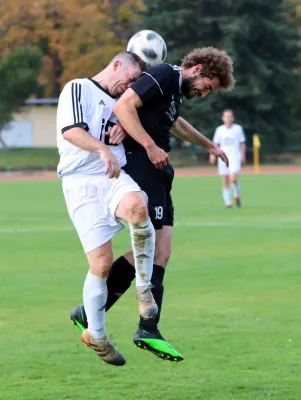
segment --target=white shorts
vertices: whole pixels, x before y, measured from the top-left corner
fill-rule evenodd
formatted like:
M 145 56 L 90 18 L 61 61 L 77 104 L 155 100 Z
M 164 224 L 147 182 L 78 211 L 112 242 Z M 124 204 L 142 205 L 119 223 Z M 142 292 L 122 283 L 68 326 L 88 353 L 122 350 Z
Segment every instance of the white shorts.
M 227 167 L 225 163 L 220 159 L 218 159 L 218 171 L 219 175 L 221 175 L 238 174 L 240 173 L 241 165 L 241 160 L 240 158 L 238 159 L 229 159 L 229 167 Z
M 109 179 L 107 175 L 93 176 L 76 176 L 64 177 L 62 183 L 63 191 L 69 216 L 73 223 L 83 246 L 85 254 L 104 244 L 114 237 L 120 230 L 124 228 L 123 224 L 115 218 L 115 212 L 120 201 L 125 194 L 129 192 L 142 192 L 140 188 L 133 179 L 122 170 L 119 178 Z

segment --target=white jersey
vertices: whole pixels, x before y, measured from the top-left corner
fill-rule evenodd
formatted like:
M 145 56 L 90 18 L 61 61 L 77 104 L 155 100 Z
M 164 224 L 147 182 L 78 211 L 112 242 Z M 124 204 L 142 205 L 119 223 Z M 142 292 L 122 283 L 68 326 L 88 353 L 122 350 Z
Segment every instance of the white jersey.
M 57 171 L 59 177 L 63 177 L 73 175 L 95 175 L 104 174 L 105 170 L 105 166 L 98 153 L 91 152 L 80 149 L 64 139 L 64 132 L 74 127 L 80 127 L 86 130 L 95 138 L 104 143 L 105 139 L 105 132 L 109 131 L 118 121 L 112 112 L 116 99 L 112 97 L 95 81 L 86 77 L 85 79 L 76 79 L 68 82 L 62 91 L 59 100 L 57 114 L 57 146 L 59 151 L 60 159 Z M 124 148 L 121 144 L 117 146 L 110 146 L 110 149 L 117 159 L 118 163 L 122 168 L 126 163 L 126 157 Z
M 245 141 L 245 137 L 244 132 L 241 126 L 237 124 L 233 124 L 232 126 L 228 128 L 224 125 L 219 126 L 216 130 L 214 135 L 213 142 L 219 145 L 223 151 L 227 154 L 229 160 L 241 160 L 241 155 L 240 144 Z

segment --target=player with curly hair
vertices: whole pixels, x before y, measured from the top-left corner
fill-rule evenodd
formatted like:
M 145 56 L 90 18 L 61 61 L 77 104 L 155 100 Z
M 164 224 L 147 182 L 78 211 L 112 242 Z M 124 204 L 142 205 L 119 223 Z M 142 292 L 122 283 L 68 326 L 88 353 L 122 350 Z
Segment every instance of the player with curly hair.
M 134 336 L 134 343 L 139 347 L 150 351 L 162 359 L 173 361 L 180 361 L 184 358 L 166 341 L 160 333 L 158 327 L 163 298 L 163 281 L 166 267 L 171 254 L 171 241 L 173 228 L 174 210 L 171 195 L 171 191 L 174 171 L 169 162 L 168 153 L 170 149 L 170 131 L 182 139 L 206 148 L 210 154 L 220 158 L 228 165 L 228 159 L 222 149 L 204 136 L 185 120 L 178 116 L 183 97 L 190 99 L 197 96 L 204 97 L 219 90 L 232 90 L 235 84 L 232 60 L 226 52 L 212 47 L 195 49 L 184 57 L 180 67 L 167 64 L 161 64 L 150 68 L 143 72 L 141 77 L 122 95 L 115 105 L 114 112 L 123 127 L 129 136 L 124 144 L 126 149 L 127 163 L 125 170 L 138 184 L 148 196 L 148 204 L 150 217 L 156 230 L 156 246 L 153 273 L 151 281 L 153 285 L 152 292 L 159 309 L 156 319 L 146 321 L 141 318 L 138 329 Z M 131 249 L 112 264 L 107 282 L 108 291 L 107 310 L 127 291 L 135 277 L 133 253 Z M 80 306 L 74 309 L 70 318 L 79 325 L 87 326 L 84 309 Z

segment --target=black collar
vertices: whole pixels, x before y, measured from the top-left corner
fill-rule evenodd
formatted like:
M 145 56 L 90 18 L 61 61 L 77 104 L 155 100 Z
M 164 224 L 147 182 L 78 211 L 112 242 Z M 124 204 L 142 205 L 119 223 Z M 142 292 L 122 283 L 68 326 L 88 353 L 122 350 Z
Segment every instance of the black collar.
M 101 90 L 113 99 L 116 99 L 116 97 L 114 97 L 106 90 L 96 81 L 91 78 L 88 77 L 87 79 L 91 81 L 94 84 Z

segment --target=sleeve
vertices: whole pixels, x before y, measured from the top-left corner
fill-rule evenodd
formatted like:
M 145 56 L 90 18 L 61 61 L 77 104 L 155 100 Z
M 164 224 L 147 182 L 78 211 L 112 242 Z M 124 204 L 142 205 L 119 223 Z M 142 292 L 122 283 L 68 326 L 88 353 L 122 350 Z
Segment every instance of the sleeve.
M 87 115 L 88 105 L 87 86 L 83 84 L 76 81 L 69 81 L 65 86 L 61 93 L 59 98 L 57 115 L 58 117 L 58 128 L 61 130 L 62 134 L 68 130 L 76 127 L 80 127 L 88 131 L 89 129 Z
M 174 83 L 175 73 L 180 74 L 175 70 L 168 64 L 162 64 L 149 68 L 143 72 L 141 76 L 131 87 L 139 96 L 143 104 L 149 103 L 155 98 L 157 99 L 163 96 L 164 92 L 173 81 Z
M 239 125 L 240 130 L 239 128 L 239 139 L 240 143 L 242 143 L 246 141 L 246 140 L 243 128 L 240 126 Z
M 218 127 L 215 131 L 213 139 L 213 143 L 220 145 L 218 144 L 220 144 L 220 140 L 219 129 Z

